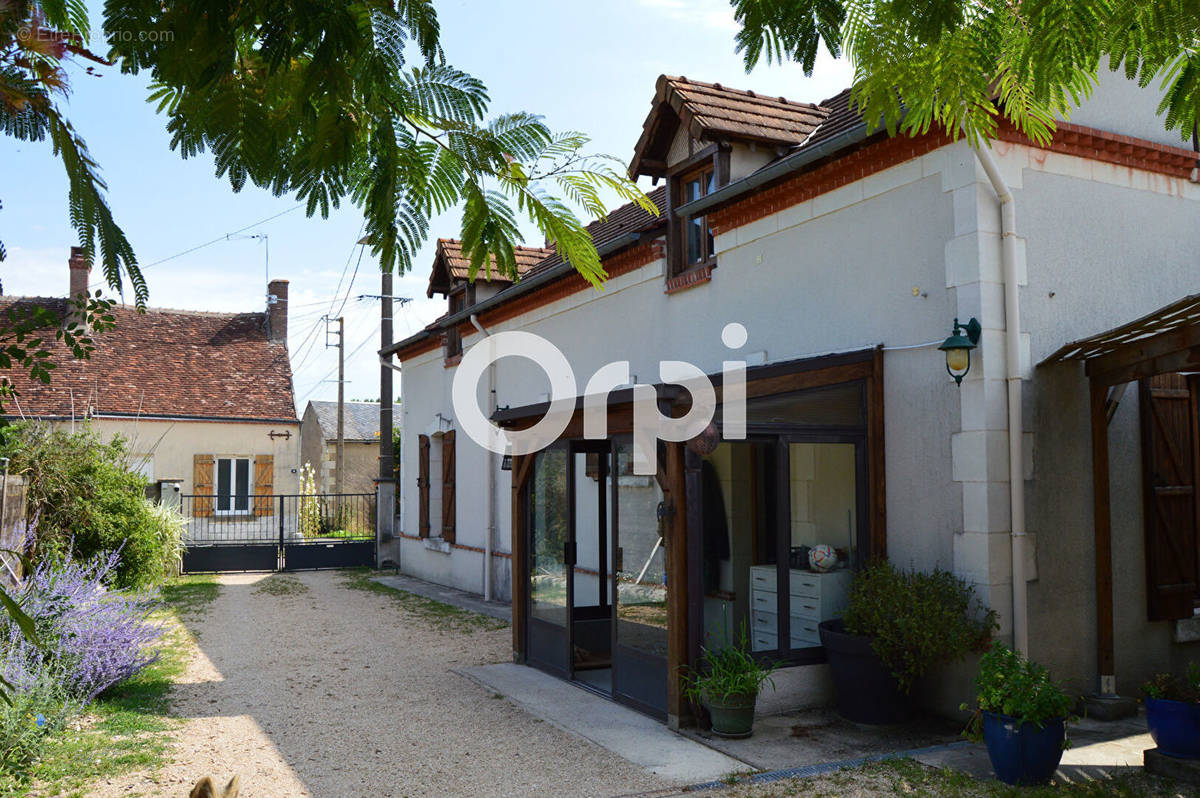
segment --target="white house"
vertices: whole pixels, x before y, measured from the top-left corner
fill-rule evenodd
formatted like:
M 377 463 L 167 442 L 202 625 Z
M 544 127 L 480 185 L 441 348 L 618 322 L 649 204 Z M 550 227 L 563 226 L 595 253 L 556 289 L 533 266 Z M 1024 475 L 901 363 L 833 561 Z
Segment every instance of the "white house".
M 968 579 L 1001 619 L 1001 632 L 1078 691 L 1132 692 L 1140 678 L 1196 654 L 1198 582 L 1196 483 L 1200 314 L 1187 298 L 1200 291 L 1200 187 L 1194 182 L 1198 155 L 1161 127 L 1154 94 L 1107 73 L 1091 99 L 1041 148 L 1005 126 L 983 152 L 941 133 L 895 138 L 868 133 L 844 93 L 814 105 L 677 78 L 661 77 L 629 173 L 663 182 L 651 195 L 663 212 L 658 218 L 627 205 L 591 227 L 610 279 L 595 291 L 555 254 L 530 251 L 520 281 L 475 291 L 438 256 L 430 289 L 449 296 L 448 314 L 389 350 L 401 360 L 404 429 L 400 561 L 407 574 L 514 601 L 514 658 L 574 680 L 673 723 L 687 722 L 688 708 L 669 672 L 697 660 L 701 645 L 747 624 L 756 652 L 787 663 L 773 705 L 828 701 L 828 671 L 814 626 L 841 606 L 850 569 L 882 556 L 903 567 L 945 567 Z M 612 361 L 629 361 L 630 383 L 654 386 L 663 411 L 678 414 L 689 408 L 689 394 L 660 375 L 661 361 L 686 361 L 712 377 L 724 401 L 726 361 L 746 363 L 746 437 L 735 436 L 721 407 L 711 437 L 660 444 L 656 477 L 637 476 L 631 464 L 631 389 L 608 394 L 606 435 L 586 440 L 579 408 L 552 448 L 504 459 L 464 435 L 450 395 L 462 352 L 510 329 L 536 333 L 564 352 L 579 386 Z M 526 428 L 546 412 L 549 377 L 528 359 L 505 357 L 477 385 L 479 405 L 499 424 Z M 950 378 L 940 345 L 956 321 L 978 320 L 980 336 L 961 386 Z M 843 568 L 822 576 L 805 569 L 805 548 L 823 543 L 835 547 Z M 941 683 L 945 703 L 958 700 L 970 675 L 964 670 Z

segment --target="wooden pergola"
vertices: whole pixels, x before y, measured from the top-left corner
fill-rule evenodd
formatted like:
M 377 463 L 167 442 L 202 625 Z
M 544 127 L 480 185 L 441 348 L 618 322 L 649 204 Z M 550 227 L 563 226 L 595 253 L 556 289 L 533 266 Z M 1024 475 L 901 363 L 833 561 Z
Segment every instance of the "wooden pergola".
M 1127 384 L 1159 375 L 1200 371 L 1200 294 L 1193 294 L 1127 324 L 1066 345 L 1044 360 L 1042 365 L 1081 359 L 1089 382 L 1095 543 L 1097 650 L 1101 694 L 1115 695 L 1114 614 L 1110 480 L 1108 427 L 1115 404 Z

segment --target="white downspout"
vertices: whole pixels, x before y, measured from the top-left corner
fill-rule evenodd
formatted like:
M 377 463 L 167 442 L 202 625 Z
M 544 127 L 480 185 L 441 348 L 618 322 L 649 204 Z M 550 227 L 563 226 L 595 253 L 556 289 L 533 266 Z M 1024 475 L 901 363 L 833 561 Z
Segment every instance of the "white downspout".
M 488 523 L 485 537 L 484 558 L 483 593 L 485 601 L 492 601 L 491 570 L 492 566 L 493 548 L 497 517 L 496 494 L 497 466 L 495 453 L 488 450 L 487 502 L 488 512 Z M 488 412 L 489 417 L 496 411 L 495 357 L 490 357 L 488 369 Z M 490 334 L 473 312 L 470 316 L 470 323 L 486 338 L 490 338 Z
M 1017 236 L 1014 198 L 1000 171 L 989 147 L 976 145 L 973 149 L 997 196 L 1001 209 L 1001 260 L 1005 302 L 1005 342 L 1008 418 L 1012 575 L 1012 604 L 1014 648 L 1028 657 L 1027 584 L 1025 574 L 1025 545 L 1026 533 L 1023 432 L 1022 379 L 1020 357 L 1020 312 L 1017 270 Z

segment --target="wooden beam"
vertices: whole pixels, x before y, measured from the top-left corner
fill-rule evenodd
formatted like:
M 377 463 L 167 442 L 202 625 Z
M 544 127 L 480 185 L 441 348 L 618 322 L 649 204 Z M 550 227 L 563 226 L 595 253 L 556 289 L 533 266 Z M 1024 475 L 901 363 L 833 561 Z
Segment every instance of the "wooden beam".
M 871 558 L 877 562 L 887 558 L 886 495 L 884 441 L 884 395 L 883 352 L 882 347 L 877 347 L 872 365 L 872 376 L 867 379 L 866 384 L 868 467 L 869 471 Z
M 1190 348 L 1172 351 L 1117 367 L 1105 372 L 1098 372 L 1091 375 L 1092 380 L 1107 386 L 1131 382 L 1166 373 L 1187 372 L 1200 370 L 1200 343 Z
M 751 398 L 826 386 L 870 377 L 873 372 L 873 361 L 867 360 L 862 362 L 804 371 L 763 379 L 748 381 L 746 388 L 746 398 Z
M 512 475 L 513 473 L 512 485 L 515 490 L 519 490 L 523 489 L 532 472 L 532 468 L 536 457 L 535 455 L 526 455 L 522 456 L 518 455 L 513 457 L 512 466 Z
M 535 459 L 535 455 L 515 455 L 513 459 L 513 476 L 511 510 L 511 531 L 510 550 L 512 554 L 510 563 L 511 575 L 513 661 L 522 663 L 526 661 L 525 640 L 528 581 L 528 557 L 526 549 L 524 487 Z
M 1115 673 L 1113 591 L 1109 454 L 1106 409 L 1108 386 L 1098 381 L 1089 381 L 1092 458 L 1096 597 L 1097 663 L 1102 689 Z
M 1117 345 L 1115 351 L 1088 359 L 1085 365 L 1085 373 L 1090 377 L 1097 377 L 1110 383 L 1131 381 L 1120 379 L 1109 379 L 1108 374 L 1116 372 L 1120 372 L 1132 366 L 1184 350 L 1200 347 L 1200 323 L 1183 327 L 1129 343 Z
M 667 476 L 670 490 L 665 498 L 672 510 L 666 547 L 668 629 L 667 652 L 667 707 L 668 723 L 676 729 L 690 714 L 682 693 L 681 684 L 687 663 L 687 632 L 688 604 L 687 577 L 687 539 L 686 496 L 684 466 L 684 447 L 682 443 L 667 442 Z
M 687 641 L 686 665 L 693 669 L 700 661 L 704 625 L 703 544 L 703 483 L 702 472 L 703 460 L 701 456 L 687 449 L 684 444 L 684 487 L 686 531 L 685 561 L 683 565 L 687 580 L 689 597 L 686 636 Z M 689 703 L 688 709 L 693 710 Z

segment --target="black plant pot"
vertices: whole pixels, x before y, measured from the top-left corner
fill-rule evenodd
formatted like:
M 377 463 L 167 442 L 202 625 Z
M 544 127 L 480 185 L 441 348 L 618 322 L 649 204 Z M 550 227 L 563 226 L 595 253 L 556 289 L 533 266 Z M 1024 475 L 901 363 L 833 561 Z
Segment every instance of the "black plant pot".
M 912 715 L 912 705 L 909 696 L 902 692 L 895 678 L 873 649 L 870 638 L 846 632 L 842 621 L 837 619 L 819 623 L 819 634 L 831 668 L 837 699 L 838 712 L 845 718 L 858 723 L 878 725 L 897 724 L 909 720 Z

